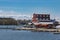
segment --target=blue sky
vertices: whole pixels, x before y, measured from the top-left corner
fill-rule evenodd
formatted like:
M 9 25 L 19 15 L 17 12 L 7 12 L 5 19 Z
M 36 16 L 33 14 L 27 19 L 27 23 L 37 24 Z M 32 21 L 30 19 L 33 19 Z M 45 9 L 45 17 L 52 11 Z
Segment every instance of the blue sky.
M 0 16 L 2 13 L 3 17 L 5 14 L 12 15 L 16 15 L 14 16 L 18 15 L 16 16 L 21 15 L 25 15 L 28 16 L 26 15 L 30 16 L 34 13 L 47 13 L 52 15 L 52 17 L 56 17 L 59 18 L 60 16 L 60 0 L 0 0 Z M 9 12 L 10 12 L 10 13 L 9 14 Z

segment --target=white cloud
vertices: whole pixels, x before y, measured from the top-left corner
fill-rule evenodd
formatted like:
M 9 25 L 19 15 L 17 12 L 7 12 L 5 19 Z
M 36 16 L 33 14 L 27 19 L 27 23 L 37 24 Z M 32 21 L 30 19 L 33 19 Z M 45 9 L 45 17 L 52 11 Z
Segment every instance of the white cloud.
M 4 11 L 0 10 L 0 17 L 11 17 L 17 19 L 31 19 L 32 17 L 32 15 L 23 14 L 19 12 L 11 11 Z

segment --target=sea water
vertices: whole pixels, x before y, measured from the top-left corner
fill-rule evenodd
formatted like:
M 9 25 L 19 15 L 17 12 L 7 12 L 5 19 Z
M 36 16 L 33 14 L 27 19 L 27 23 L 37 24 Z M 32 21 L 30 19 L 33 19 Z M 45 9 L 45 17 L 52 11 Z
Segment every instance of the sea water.
M 60 40 L 60 34 L 54 34 L 50 32 L 34 32 L 21 30 L 16 30 L 4 29 L 0 29 L 0 40 Z M 5 27 L 6 27 L 6 26 L 5 25 Z M 10 26 L 9 25 L 9 27 L 10 27 Z

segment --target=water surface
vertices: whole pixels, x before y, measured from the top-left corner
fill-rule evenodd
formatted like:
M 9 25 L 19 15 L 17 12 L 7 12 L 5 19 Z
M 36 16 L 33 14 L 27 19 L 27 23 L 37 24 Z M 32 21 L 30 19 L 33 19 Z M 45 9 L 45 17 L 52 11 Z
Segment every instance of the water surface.
M 18 30 L 14 30 L 4 29 L 0 29 L 0 40 L 60 40 L 60 34 L 55 34 L 48 32 L 34 32 L 28 31 Z

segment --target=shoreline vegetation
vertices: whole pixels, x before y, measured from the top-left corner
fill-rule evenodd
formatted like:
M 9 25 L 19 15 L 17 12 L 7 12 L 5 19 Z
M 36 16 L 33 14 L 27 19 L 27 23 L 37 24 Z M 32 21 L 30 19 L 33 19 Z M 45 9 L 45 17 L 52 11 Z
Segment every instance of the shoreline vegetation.
M 28 24 L 28 22 L 32 21 L 30 20 L 17 20 L 13 18 L 0 18 L 0 25 L 23 25 Z
M 15 19 L 11 18 L 0 18 L 0 25 L 17 25 L 17 21 Z

